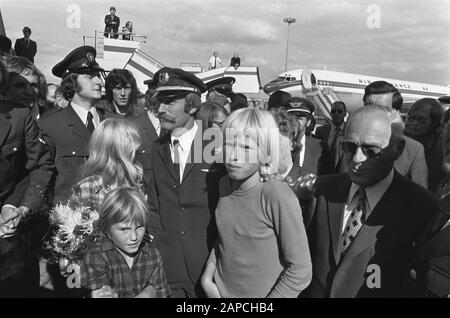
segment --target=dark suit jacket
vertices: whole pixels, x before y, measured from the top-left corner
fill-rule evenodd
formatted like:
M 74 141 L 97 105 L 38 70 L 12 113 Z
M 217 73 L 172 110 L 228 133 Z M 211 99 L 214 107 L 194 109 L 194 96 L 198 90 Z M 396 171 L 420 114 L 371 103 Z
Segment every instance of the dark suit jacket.
M 159 224 L 161 228 L 157 234 L 157 242 L 164 261 L 165 272 L 169 283 L 183 282 L 192 284 L 192 291 L 197 284 L 197 291 L 200 276 L 213 244 L 217 237 L 217 232 L 213 216 L 218 200 L 218 184 L 220 177 L 226 173 L 225 168 L 221 165 L 204 162 L 196 163 L 191 159 L 192 164 L 187 162 L 181 184 L 173 166 L 170 153 L 170 132 L 158 139 L 152 147 L 150 156 L 151 166 L 145 165 L 142 161 L 148 159 L 140 153 L 138 158 L 144 167 L 144 176 L 146 183 L 150 185 L 149 203 L 151 210 L 159 215 Z M 195 147 L 202 150 L 205 144 L 202 140 L 202 132 L 199 127 L 191 149 L 191 157 Z
M 51 158 L 46 146 L 39 141 L 39 129 L 28 108 L 16 108 L 1 102 L 0 110 L 0 207 L 6 204 L 11 204 L 15 206 L 24 205 L 33 210 L 37 210 L 43 201 L 45 193 L 49 185 L 51 176 L 54 168 Z
M 316 137 L 322 141 L 320 142 L 321 148 L 321 168 L 318 174 L 336 174 L 334 173 L 344 172 L 343 157 L 343 152 L 339 149 L 339 145 L 337 142 L 336 145 L 338 154 L 336 159 L 332 155 L 332 149 L 330 149 L 331 146 L 328 142 L 331 130 L 331 124 L 326 124 L 317 128 L 315 132 Z
M 0 207 L 7 203 L 16 206 L 24 205 L 35 211 L 37 211 L 43 200 L 53 172 L 53 164 L 49 152 L 44 144 L 38 140 L 39 129 L 28 108 L 14 108 L 4 103 L 0 103 Z M 13 237 L 8 239 L 0 238 L 0 297 L 18 297 L 31 296 L 39 283 L 39 274 L 35 270 L 36 260 L 30 251 L 25 249 L 20 242 Z
M 138 128 L 141 140 L 141 146 L 139 152 L 145 155 L 145 153 L 150 154 L 151 147 L 155 141 L 159 138 L 157 134 L 156 130 L 151 121 L 146 111 L 141 111 L 137 115 L 128 117 L 129 121 L 131 122 Z M 162 129 L 160 135 L 162 136 L 168 132 Z
M 422 237 L 417 244 L 408 269 L 405 274 L 406 278 L 404 292 L 405 297 L 442 297 L 447 298 L 450 294 L 450 226 L 443 227 L 450 218 L 450 196 L 446 196 L 440 203 L 440 212 L 430 224 Z
M 104 20 L 105 24 L 105 28 L 104 32 L 113 32 L 117 33 L 120 23 L 120 18 L 117 16 L 112 17 L 109 13 L 108 15 L 106 15 Z M 105 33 L 105 37 L 110 36 L 116 38 L 117 38 L 117 35 L 110 35 Z
M 311 136 L 306 136 L 305 141 L 305 151 L 304 160 L 302 166 L 302 168 L 313 174 L 317 175 L 320 168 L 321 162 L 320 163 L 321 151 L 320 142 L 318 139 Z M 295 160 L 294 165 L 298 165 L 299 155 Z
M 88 154 L 88 144 L 91 134 L 70 104 L 69 106 L 57 112 L 52 113 L 39 119 L 38 123 L 42 138 L 48 146 L 53 159 L 55 163 L 56 171 L 54 177 L 54 183 L 53 202 L 56 203 L 66 200 L 70 197 L 71 189 L 74 184 L 78 168 L 87 160 Z M 101 121 L 106 118 L 116 116 L 115 114 L 108 112 L 100 108 L 96 108 Z
M 361 229 L 350 247 L 341 259 L 341 240 L 344 209 L 351 183 L 348 174 L 321 176 L 322 194 L 318 198 L 313 218 L 308 232 L 313 268 L 313 278 L 306 295 L 312 297 L 397 297 L 401 296 L 400 290 L 403 274 L 407 267 L 410 254 L 415 243 L 438 210 L 437 202 L 433 195 L 421 187 L 407 180 L 395 172 L 392 183 L 380 200 Z M 379 270 L 380 288 L 374 288 L 366 282 L 370 275 L 375 273 L 374 264 Z
M 34 56 L 36 55 L 37 51 L 37 46 L 36 42 L 30 39 L 29 40 L 29 45 L 27 45 L 26 40 L 25 38 L 21 38 L 16 40 L 14 48 L 16 55 L 21 56 L 26 58 L 33 63 L 34 63 Z

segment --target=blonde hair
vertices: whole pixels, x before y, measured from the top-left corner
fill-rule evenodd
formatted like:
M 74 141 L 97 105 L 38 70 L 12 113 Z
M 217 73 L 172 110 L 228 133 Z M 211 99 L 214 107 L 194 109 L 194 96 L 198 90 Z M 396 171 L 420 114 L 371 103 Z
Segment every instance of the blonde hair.
M 280 157 L 280 143 L 279 130 L 274 118 L 270 112 L 264 110 L 253 108 L 243 108 L 232 112 L 225 121 L 222 127 L 222 131 L 226 140 L 227 136 L 232 136 L 243 135 L 248 136 L 255 141 L 258 147 L 258 162 L 260 165 L 260 173 L 271 175 L 278 173 Z
M 149 219 L 149 210 L 145 199 L 140 191 L 137 188 L 125 187 L 112 190 L 106 195 L 102 204 L 99 210 L 99 221 L 98 225 L 101 232 L 107 236 L 108 235 L 112 225 L 123 222 L 131 222 L 138 226 L 143 226 L 147 229 L 147 223 Z
M 103 183 L 110 186 L 114 185 L 135 187 L 140 186 L 142 179 L 143 171 L 141 166 L 135 162 L 135 158 L 136 152 L 141 144 L 140 137 L 137 128 L 127 120 L 120 118 L 110 118 L 101 122 L 99 126 L 94 130 L 89 143 L 89 159 L 79 169 L 80 180 L 95 175 L 101 175 L 103 179 Z

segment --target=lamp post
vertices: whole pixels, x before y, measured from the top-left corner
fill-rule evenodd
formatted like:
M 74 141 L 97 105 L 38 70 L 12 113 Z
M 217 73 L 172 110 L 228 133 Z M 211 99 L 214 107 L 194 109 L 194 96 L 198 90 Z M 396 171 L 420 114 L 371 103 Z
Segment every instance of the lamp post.
M 291 17 L 287 17 L 289 18 L 284 18 L 283 21 L 288 24 L 287 38 L 286 47 L 285 67 L 285 73 L 287 70 L 287 63 L 288 55 L 289 37 L 289 32 L 290 26 L 291 24 L 296 22 L 296 19 Z

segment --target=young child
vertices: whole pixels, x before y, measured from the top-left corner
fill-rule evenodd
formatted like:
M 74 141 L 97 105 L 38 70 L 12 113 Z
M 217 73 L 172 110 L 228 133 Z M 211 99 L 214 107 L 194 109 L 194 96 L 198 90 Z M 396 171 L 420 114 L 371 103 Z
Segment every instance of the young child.
M 168 288 L 160 254 L 156 247 L 152 244 L 149 236 L 146 232 L 146 225 L 148 221 L 148 210 L 145 200 L 140 191 L 135 188 L 119 188 L 108 192 L 99 210 L 99 226 L 102 236 L 86 254 L 81 265 L 81 287 L 91 289 L 93 298 L 137 297 L 142 298 L 164 297 L 168 296 Z
M 221 190 L 229 184 L 229 189 L 222 193 L 215 213 L 219 238 L 208 259 L 202 278 L 202 285 L 208 297 L 296 297 L 310 284 L 312 273 L 310 254 L 300 206 L 298 200 L 288 185 L 273 178 L 266 182 L 261 181 L 262 175 L 274 174 L 278 171 L 279 151 L 279 133 L 277 125 L 271 113 L 263 110 L 246 108 L 235 111 L 228 117 L 223 126 L 227 170 L 229 177 L 221 181 Z

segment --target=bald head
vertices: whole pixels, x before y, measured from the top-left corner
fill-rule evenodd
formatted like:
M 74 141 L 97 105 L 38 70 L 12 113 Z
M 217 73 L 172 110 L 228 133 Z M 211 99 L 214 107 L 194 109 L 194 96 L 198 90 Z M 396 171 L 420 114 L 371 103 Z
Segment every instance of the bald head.
M 391 135 L 391 119 L 388 112 L 384 107 L 377 105 L 368 105 L 353 112 L 348 121 L 346 132 L 346 136 L 355 135 L 373 140 L 383 148 L 388 146 Z

